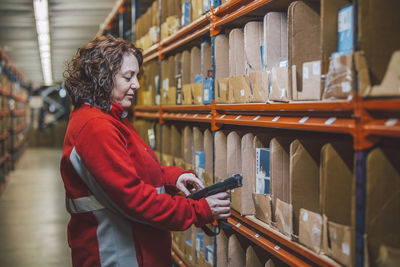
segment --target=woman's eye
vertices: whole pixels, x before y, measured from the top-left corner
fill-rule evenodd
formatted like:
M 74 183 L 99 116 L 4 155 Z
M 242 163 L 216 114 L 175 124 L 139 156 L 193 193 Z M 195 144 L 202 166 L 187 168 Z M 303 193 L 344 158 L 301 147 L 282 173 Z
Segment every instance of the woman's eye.
M 129 77 L 124 77 L 125 80 L 130 81 L 131 78 Z

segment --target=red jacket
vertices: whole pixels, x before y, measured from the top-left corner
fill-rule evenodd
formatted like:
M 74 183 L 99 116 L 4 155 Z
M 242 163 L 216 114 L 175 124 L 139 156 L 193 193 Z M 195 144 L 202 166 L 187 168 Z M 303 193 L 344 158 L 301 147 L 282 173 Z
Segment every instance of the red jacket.
M 193 224 L 199 227 L 212 221 L 212 213 L 205 199 L 196 201 L 179 196 L 173 196 L 164 192 L 177 192 L 176 180 L 184 171 L 177 167 L 169 167 L 161 166 L 153 152 L 142 139 L 126 117 L 126 112 L 114 102 L 110 111 L 106 113 L 95 107 L 84 105 L 72 112 L 65 138 L 61 163 L 61 173 L 66 191 L 66 205 L 71 217 L 68 227 L 68 241 L 71 248 L 73 265 L 81 267 L 88 266 L 147 266 L 171 266 L 171 230 L 184 230 Z

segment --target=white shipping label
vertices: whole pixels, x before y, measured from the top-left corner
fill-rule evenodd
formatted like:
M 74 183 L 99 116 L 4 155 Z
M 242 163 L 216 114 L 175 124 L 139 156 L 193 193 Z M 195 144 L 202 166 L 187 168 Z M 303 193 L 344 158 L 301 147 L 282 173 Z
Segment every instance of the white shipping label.
M 242 97 L 245 96 L 245 91 L 246 90 L 242 89 L 241 88 L 240 93 Z
M 287 93 L 286 88 L 283 88 L 279 90 L 281 90 L 281 96 L 282 100 L 284 98 L 286 98 L 286 94 L 287 96 L 286 91 Z
M 350 82 L 342 82 L 341 85 L 343 94 L 344 93 L 349 93 L 351 90 L 351 86 Z
M 209 100 L 210 95 L 210 91 L 207 89 L 205 90 L 204 91 L 204 101 L 209 101 L 210 99 Z
M 213 254 L 210 250 L 208 253 L 208 262 L 209 264 L 213 264 Z
M 303 79 L 309 79 L 309 71 L 308 67 L 303 67 Z
M 200 251 L 200 239 L 198 238 L 196 238 L 196 250 L 199 251 Z
M 169 84 L 169 79 L 167 78 L 166 77 L 163 81 L 163 89 L 168 92 Z
M 351 28 L 351 23 L 352 9 L 349 8 L 340 12 L 339 11 L 338 20 L 338 31 L 341 32 L 348 30 Z
M 350 256 L 350 248 L 349 244 L 346 243 L 342 243 L 342 250 L 344 254 Z
M 288 67 L 288 61 L 286 60 L 284 61 L 280 61 L 279 67 L 281 68 L 284 67 Z
M 202 97 L 200 95 L 197 99 L 198 102 L 202 102 Z
M 305 223 L 306 222 L 308 221 L 308 212 L 306 211 L 304 211 L 302 219 Z
M 157 94 L 159 95 L 156 95 L 156 102 L 155 100 L 156 104 L 156 105 L 160 105 L 161 95 Z
M 321 73 L 321 64 L 318 60 L 318 62 L 314 62 L 313 65 L 313 75 L 315 76 L 319 76 Z

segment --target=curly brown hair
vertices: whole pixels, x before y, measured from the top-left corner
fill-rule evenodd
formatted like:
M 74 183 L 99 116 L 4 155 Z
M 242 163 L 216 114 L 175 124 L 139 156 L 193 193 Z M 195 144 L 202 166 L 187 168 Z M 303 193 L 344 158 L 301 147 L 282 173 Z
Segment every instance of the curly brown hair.
M 83 103 L 88 103 L 97 107 L 106 112 L 109 110 L 111 103 L 111 93 L 114 86 L 114 77 L 121 68 L 123 57 L 126 53 L 135 55 L 138 61 L 140 70 L 143 62 L 142 51 L 131 42 L 109 35 L 98 37 L 79 49 L 75 55 L 68 64 L 64 74 L 65 82 L 65 86 L 71 98 L 72 103 L 75 108 L 79 108 Z

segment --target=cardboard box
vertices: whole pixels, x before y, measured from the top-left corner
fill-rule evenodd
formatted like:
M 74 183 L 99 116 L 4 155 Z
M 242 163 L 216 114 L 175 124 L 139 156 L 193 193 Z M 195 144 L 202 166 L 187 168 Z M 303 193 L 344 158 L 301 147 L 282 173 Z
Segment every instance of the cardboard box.
M 263 69 L 269 71 L 274 67 L 278 67 L 280 62 L 288 60 L 288 37 L 287 20 L 287 16 L 286 12 L 269 12 L 264 16 L 263 25 L 264 30 L 263 41 L 264 45 L 263 50 Z
M 229 33 L 229 77 L 241 76 L 246 74 L 245 65 L 245 61 L 244 38 L 244 34 L 242 29 L 236 28 Z
M 201 17 L 203 13 L 203 0 L 191 0 L 191 5 L 192 17 L 192 21 L 194 21 Z
M 288 11 L 288 30 L 289 50 L 288 54 L 289 66 L 289 77 L 292 77 L 292 66 L 295 65 L 296 69 L 297 91 L 302 91 L 302 83 L 303 63 L 316 60 L 320 60 L 321 56 L 321 43 L 320 39 L 321 35 L 321 29 L 320 2 L 309 2 L 297 1 L 290 4 Z M 298 100 L 297 95 L 293 92 L 292 79 L 289 79 L 289 85 L 290 89 L 293 93 L 293 100 Z
M 215 86 L 216 90 L 215 95 L 215 102 L 218 103 L 229 103 L 229 95 L 232 94 L 230 89 L 229 86 L 229 78 L 223 78 L 221 79 L 216 81 Z
M 272 217 L 272 206 L 271 195 L 269 194 L 259 194 L 253 193 L 252 195 L 255 208 L 255 217 L 260 220 L 267 224 L 271 225 Z
M 173 157 L 178 158 L 182 158 L 182 150 L 181 143 L 182 133 L 182 129 L 177 127 L 177 126 L 173 124 L 171 125 L 170 136 L 170 141 L 169 141 L 171 145 L 170 148 L 170 152 Z
M 203 84 L 201 83 L 195 83 L 193 84 L 192 85 L 192 90 L 193 104 L 195 105 L 199 105 L 203 104 Z
M 200 257 L 203 256 L 204 258 L 204 235 L 206 235 L 202 232 L 197 232 L 195 236 L 195 247 L 196 253 L 195 251 L 196 258 L 195 256 L 195 261 L 198 265 L 200 262 Z
M 255 149 L 256 155 L 255 162 L 256 166 L 256 170 L 255 174 L 256 176 L 255 191 L 258 194 L 269 194 L 271 193 L 270 186 L 270 150 L 266 148 L 257 148 Z
M 268 95 L 269 100 L 280 101 L 288 102 L 288 101 L 292 99 L 292 92 L 289 88 L 289 76 L 288 68 L 286 67 L 273 67 L 271 71 L 270 81 L 269 96 Z
M 206 42 L 203 42 L 201 45 L 201 71 L 203 78 L 208 77 L 212 77 L 212 49 L 210 43 Z
M 201 52 L 199 48 L 195 46 L 195 47 L 192 48 L 190 54 L 190 83 L 201 83 L 202 80 L 201 77 L 199 82 L 196 78 L 197 74 L 198 75 L 202 76 L 202 72 L 201 65 L 202 61 L 201 56 Z
M 322 251 L 327 255 L 339 262 L 347 266 L 353 266 L 355 261 L 354 259 L 355 243 L 355 219 L 354 215 L 355 209 L 355 189 L 354 166 L 354 152 L 351 140 L 347 141 L 337 141 L 329 143 L 323 146 L 321 153 L 320 178 L 321 180 L 321 205 L 323 216 L 323 240 Z
M 321 3 L 321 49 L 322 53 L 321 72 L 322 74 L 326 74 L 328 72 L 329 64 L 329 58 L 331 54 L 337 51 L 338 47 L 338 15 L 339 10 L 351 4 L 351 1 L 347 0 L 338 0 L 334 1 L 328 0 L 322 0 Z
M 277 229 L 282 233 L 287 236 L 291 238 L 293 233 L 293 209 L 292 205 L 280 200 L 281 199 L 277 198 L 276 201 L 274 216 L 275 217 L 276 225 Z
M 227 37 L 223 34 L 222 34 L 215 36 L 215 80 L 218 81 L 223 78 L 225 78 L 229 77 L 229 41 Z
M 245 63 L 245 69 L 247 76 L 254 72 L 260 72 L 263 70 L 262 61 L 262 55 L 261 55 L 263 39 L 263 23 L 256 21 L 252 21 L 245 24 L 244 30 L 244 41 Z
M 400 156 L 398 144 L 389 143 L 374 149 L 368 154 L 366 162 L 366 230 L 369 262 L 370 266 L 379 266 L 377 262 L 380 255 L 380 250 L 382 246 L 396 249 L 400 249 L 400 233 L 399 229 L 400 221 L 400 198 L 398 197 L 400 192 Z
M 204 152 L 204 138 L 202 130 L 199 127 L 195 126 L 193 128 L 193 156 L 192 154 L 193 162 L 194 166 L 195 164 L 195 155 L 196 151 L 200 151 Z M 203 167 L 204 165 L 204 161 L 203 162 Z M 204 155 L 203 158 L 204 159 Z M 203 168 L 204 170 L 204 167 Z
M 249 246 L 246 251 L 246 265 L 244 266 L 260 267 L 264 267 L 264 263 L 257 255 L 253 247 L 254 246 Z
M 211 185 L 214 184 L 213 179 L 213 174 L 211 173 L 209 173 L 205 171 L 202 174 L 203 179 L 204 183 L 204 187 L 205 185 L 206 187 Z
M 293 89 L 293 93 L 297 95 L 294 99 L 301 100 L 320 100 L 322 95 L 321 84 L 321 60 L 316 60 L 318 61 L 306 62 L 303 65 L 302 81 L 303 79 L 302 91 L 299 91 L 297 87 L 297 81 L 293 79 L 296 79 L 294 74 L 292 83 Z M 296 72 L 293 71 L 292 74 Z
M 174 160 L 174 166 L 181 167 L 179 168 L 185 169 L 185 162 L 183 158 L 175 157 Z
M 291 192 L 290 190 L 291 203 L 293 206 L 293 218 L 294 234 L 298 236 L 299 232 L 300 209 L 302 208 L 312 212 L 321 214 L 320 195 L 320 179 L 319 175 L 320 163 L 320 157 L 321 149 L 325 142 L 324 140 L 317 138 L 309 138 L 305 139 L 297 139 L 290 144 L 290 184 Z
M 321 249 L 322 235 L 322 217 L 319 213 L 315 213 L 304 209 L 300 209 L 299 233 L 299 242 L 303 244 L 317 253 L 319 253 Z
M 389 0 L 385 1 L 385 5 L 382 5 L 382 1 L 376 0 L 361 0 L 358 6 L 358 18 L 359 32 L 358 37 L 361 50 L 365 52 L 366 60 L 368 64 L 371 81 L 371 86 L 381 84 L 383 78 L 391 56 L 394 51 L 399 50 L 400 36 L 400 17 L 397 12 L 400 8 L 400 2 L 396 0 Z
M 171 145 L 170 141 L 171 135 L 171 126 L 168 124 L 164 124 L 160 127 L 162 127 L 162 145 L 161 150 L 162 154 L 172 155 L 171 154 Z
M 249 74 L 249 81 L 250 91 L 251 93 L 249 102 L 254 103 L 263 103 L 267 102 L 268 98 L 268 73 L 266 72 L 260 71 L 262 72 L 253 72 Z
M 217 266 L 228 266 L 228 238 L 229 236 L 224 231 L 220 231 L 222 232 L 218 235 L 217 236 Z
M 323 219 L 323 252 L 342 264 L 346 266 L 354 266 L 354 238 L 355 232 L 354 228 L 345 225 L 337 224 L 333 222 L 328 221 L 328 219 L 324 214 Z
M 354 177 L 354 152 L 351 140 L 347 141 L 349 142 L 341 141 L 330 142 L 322 147 L 321 154 L 320 176 L 321 182 L 321 206 L 323 214 L 327 216 L 329 220 L 336 223 L 350 226 L 354 223 L 351 219 L 354 213 L 355 178 Z
M 192 86 L 192 84 L 184 84 L 182 87 L 182 104 L 185 105 L 192 105 L 193 103 Z
M 170 65 L 168 61 L 173 57 L 169 57 L 171 58 L 166 59 L 161 62 L 162 75 L 161 80 L 162 78 L 161 91 L 161 103 L 163 104 L 167 104 L 168 102 L 168 98 L 169 80 L 169 72 L 174 70 L 169 68 Z
M 215 145 L 215 176 L 217 180 L 226 178 L 228 177 L 227 168 L 227 139 L 225 133 L 222 131 L 217 131 L 215 134 L 214 147 Z
M 240 156 L 238 155 L 237 161 L 231 161 L 235 164 L 238 165 L 237 172 L 229 172 L 229 166 L 228 169 L 228 174 L 230 175 L 236 173 L 242 173 L 243 177 L 243 186 L 234 190 L 231 195 L 232 199 L 232 208 L 239 212 L 242 215 L 251 215 L 255 214 L 255 210 L 254 203 L 252 197 L 252 193 L 254 192 L 255 182 L 255 167 L 255 150 L 253 145 L 254 135 L 251 133 L 247 133 L 239 141 L 239 150 Z M 228 135 L 228 167 L 229 165 L 229 152 L 231 144 L 229 139 L 230 135 Z
M 247 75 L 243 75 L 239 76 L 229 77 L 229 84 L 228 99 L 227 103 L 246 103 L 250 102 L 251 92 L 250 93 L 250 88 L 249 79 Z
M 205 163 L 205 171 L 208 173 L 212 174 L 213 172 L 213 138 L 212 133 L 209 128 L 204 131 L 204 143 Z
M 191 55 L 189 51 L 185 50 L 186 51 L 182 52 L 182 85 L 190 84 L 191 82 L 191 74 L 190 70 L 191 62 Z
M 325 87 L 323 95 L 323 99 L 348 99 L 352 97 L 354 80 L 353 77 L 353 55 L 342 55 L 335 52 L 330 59 L 329 71 L 326 77 Z
M 400 50 L 393 52 L 393 53 L 388 66 L 384 77 L 381 84 L 373 86 L 370 91 L 363 96 L 383 97 L 390 96 L 399 96 L 400 94 Z
M 184 142 L 183 149 L 183 158 L 187 164 L 188 163 L 193 164 L 193 131 L 191 127 L 187 126 L 186 126 L 183 131 L 183 144 Z
M 400 249 L 390 247 L 386 246 L 381 246 L 379 251 L 379 255 L 378 262 L 380 266 L 396 266 L 400 261 Z
M 166 154 L 162 154 L 161 157 L 161 165 L 166 166 L 174 166 L 174 160 L 173 156 Z
M 242 173 L 242 168 L 241 147 L 241 137 L 237 132 L 233 131 L 228 134 L 227 139 L 227 148 L 226 152 L 227 156 L 226 155 L 227 161 L 227 176 L 230 176 L 234 174 L 238 174 Z
M 228 266 L 233 267 L 241 267 L 245 266 L 246 262 L 246 250 L 243 244 L 241 244 L 238 238 L 235 234 L 234 234 L 229 237 L 228 246 Z M 221 266 L 219 265 L 218 265 L 216 266 Z
M 271 163 L 271 183 L 272 205 L 275 209 L 277 198 L 284 202 L 290 203 L 290 145 L 293 139 L 288 137 L 278 137 L 272 139 L 270 143 Z

